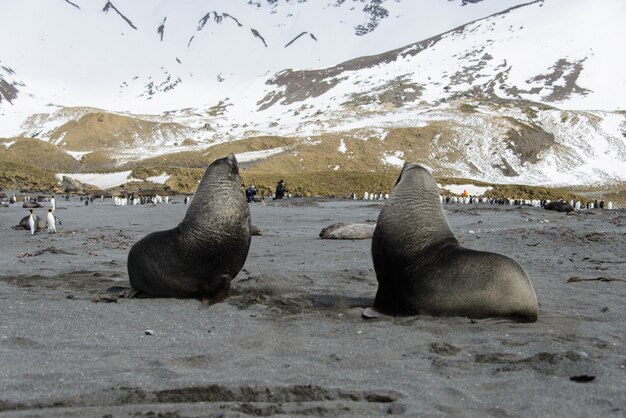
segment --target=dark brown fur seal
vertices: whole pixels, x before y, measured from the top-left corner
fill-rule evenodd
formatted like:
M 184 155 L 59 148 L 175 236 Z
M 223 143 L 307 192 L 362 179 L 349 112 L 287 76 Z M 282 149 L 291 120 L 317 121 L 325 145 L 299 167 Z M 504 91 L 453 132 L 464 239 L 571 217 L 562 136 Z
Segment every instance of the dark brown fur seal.
M 152 233 L 140 240 L 131 248 L 128 258 L 128 268 L 130 283 L 135 290 L 157 297 L 200 297 L 204 303 L 217 303 L 228 296 L 232 279 L 237 275 L 246 260 L 251 240 L 251 225 L 249 208 L 240 186 L 239 168 L 234 155 L 229 156 L 215 161 L 207 168 L 183 220 L 176 228 Z
M 28 230 L 30 229 L 29 224 L 29 220 L 30 216 L 28 215 L 21 219 L 18 225 L 14 227 L 12 227 L 16 230 L 23 229 Z M 46 220 L 43 218 L 39 217 L 35 215 L 36 227 L 37 231 L 46 229 Z
M 24 202 L 22 206 L 23 208 L 32 209 L 36 208 L 40 208 L 42 207 L 40 203 L 31 201 L 29 202 Z
M 564 201 L 556 201 L 552 202 L 549 202 L 544 205 L 544 209 L 549 210 L 553 210 L 559 212 L 573 212 L 574 208 L 568 203 L 562 202 Z
M 372 257 L 379 285 L 373 307 L 364 311 L 364 317 L 375 316 L 379 313 L 394 315 L 415 315 L 420 314 L 466 316 L 471 318 L 504 317 L 523 322 L 535 322 L 538 316 L 538 307 L 535 293 L 527 274 L 517 262 L 503 255 L 462 248 L 452 232 L 439 200 L 439 192 L 436 182 L 426 169 L 416 164 L 406 164 L 379 216 L 372 242 Z

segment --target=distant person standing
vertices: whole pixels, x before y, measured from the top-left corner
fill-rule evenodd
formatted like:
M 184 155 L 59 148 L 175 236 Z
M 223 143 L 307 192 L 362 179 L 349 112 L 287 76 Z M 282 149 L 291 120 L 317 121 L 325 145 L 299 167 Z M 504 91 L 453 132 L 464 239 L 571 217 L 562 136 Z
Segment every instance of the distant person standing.
M 254 196 L 255 196 L 257 192 L 254 185 L 252 183 L 246 190 L 246 198 L 248 203 L 254 202 Z
M 287 190 L 283 179 L 279 179 L 281 180 L 277 183 L 275 195 L 275 199 L 280 199 L 284 198 L 284 196 Z

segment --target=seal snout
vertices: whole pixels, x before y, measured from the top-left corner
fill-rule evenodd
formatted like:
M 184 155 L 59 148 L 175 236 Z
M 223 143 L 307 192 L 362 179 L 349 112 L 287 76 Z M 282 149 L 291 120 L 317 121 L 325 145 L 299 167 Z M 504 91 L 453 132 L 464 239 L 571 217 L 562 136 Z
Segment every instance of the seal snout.
M 224 158 L 233 166 L 238 166 L 238 163 L 235 154 L 231 153 Z
M 237 174 L 239 173 L 239 169 L 237 160 L 235 154 L 231 153 L 225 157 L 224 156 L 223 161 L 227 162 L 231 168 L 232 172 Z

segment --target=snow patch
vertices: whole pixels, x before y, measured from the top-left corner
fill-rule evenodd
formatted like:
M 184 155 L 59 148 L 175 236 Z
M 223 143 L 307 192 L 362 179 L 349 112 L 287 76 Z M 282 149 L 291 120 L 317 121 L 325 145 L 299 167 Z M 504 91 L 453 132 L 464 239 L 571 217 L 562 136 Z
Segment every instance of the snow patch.
M 451 192 L 455 194 L 460 195 L 465 191 L 472 196 L 482 196 L 487 191 L 493 188 L 490 186 L 483 187 L 470 184 L 454 185 L 448 185 L 442 186 L 438 184 L 438 187 L 442 188 Z
M 236 158 L 238 162 L 247 162 L 267 158 L 273 155 L 279 154 L 285 151 L 285 147 L 279 147 L 260 151 L 254 151 L 235 154 Z
M 397 151 L 392 154 L 385 153 L 382 159 L 383 163 L 394 166 L 400 168 L 404 166 L 405 161 L 401 158 L 404 157 L 404 153 L 401 151 Z
M 161 184 L 165 184 L 165 183 L 171 176 L 166 173 L 164 173 L 158 176 L 152 176 L 147 178 L 146 180 L 153 183 Z
M 345 154 L 347 150 L 347 148 L 345 144 L 343 137 L 340 142 L 340 146 L 339 146 L 338 150 L 340 153 Z
M 89 184 L 97 187 L 101 189 L 106 189 L 119 186 L 129 182 L 140 182 L 141 180 L 129 177 L 132 171 L 124 171 L 112 173 L 60 173 L 56 174 L 56 178 L 61 182 L 63 175 L 86 184 Z
M 78 161 L 80 161 L 84 155 L 91 153 L 91 151 L 84 152 L 80 151 L 70 151 L 66 150 L 65 152 L 71 156 Z

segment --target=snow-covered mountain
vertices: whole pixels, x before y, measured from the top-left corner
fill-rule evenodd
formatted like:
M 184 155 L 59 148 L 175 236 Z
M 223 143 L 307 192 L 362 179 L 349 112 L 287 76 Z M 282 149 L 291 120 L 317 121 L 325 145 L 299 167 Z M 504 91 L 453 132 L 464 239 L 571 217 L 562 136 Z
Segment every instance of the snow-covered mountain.
M 440 145 L 438 161 L 428 165 L 458 176 L 475 177 L 491 181 L 542 184 L 578 184 L 626 180 L 626 71 L 626 58 L 620 47 L 626 37 L 626 4 L 621 0 L 350 0 L 111 0 L 6 0 L 0 6 L 5 18 L 0 28 L 0 137 L 33 136 L 74 152 L 92 152 L 69 139 L 95 108 L 152 123 L 177 125 L 111 134 L 133 136 L 133 141 L 121 141 L 119 155 L 131 158 L 178 151 L 185 137 L 194 139 L 193 149 L 257 135 L 277 135 L 301 138 L 328 133 L 385 138 L 391 129 L 445 123 L 445 128 L 430 140 Z M 407 149 L 383 149 L 380 158 L 390 165 L 402 163 Z M 412 156 L 427 164 L 432 155 Z M 335 160 L 348 157 L 340 151 L 331 164 L 341 167 Z M 458 156 L 448 159 L 445 149 Z

